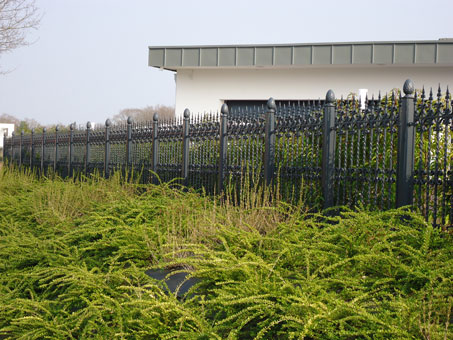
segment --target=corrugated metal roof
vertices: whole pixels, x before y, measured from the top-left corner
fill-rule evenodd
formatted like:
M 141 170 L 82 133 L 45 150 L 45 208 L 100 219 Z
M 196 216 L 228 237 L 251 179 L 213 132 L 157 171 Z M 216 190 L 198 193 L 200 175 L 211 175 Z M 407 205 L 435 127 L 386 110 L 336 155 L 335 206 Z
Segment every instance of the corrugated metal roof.
M 243 67 L 283 67 L 287 66 L 326 65 L 422 65 L 426 66 L 439 64 L 448 66 L 453 64 L 453 40 L 449 39 L 418 41 L 349 42 L 337 43 L 291 44 L 261 45 L 232 45 L 210 46 L 149 46 L 149 66 L 171 70 L 176 70 L 182 68 L 212 67 L 216 68 Z

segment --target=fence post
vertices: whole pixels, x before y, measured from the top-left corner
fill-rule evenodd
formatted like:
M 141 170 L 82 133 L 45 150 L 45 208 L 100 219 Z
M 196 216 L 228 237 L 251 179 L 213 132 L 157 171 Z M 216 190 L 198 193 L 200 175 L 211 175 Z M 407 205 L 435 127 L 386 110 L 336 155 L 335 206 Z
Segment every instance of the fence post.
M 335 162 L 336 133 L 335 128 L 336 113 L 335 100 L 335 95 L 333 91 L 329 90 L 326 95 L 326 101 L 324 107 L 323 143 L 322 164 L 322 172 L 321 183 L 324 201 L 323 208 L 325 209 L 333 206 L 334 202 L 333 197 L 333 193 Z
M 132 128 L 133 118 L 129 116 L 127 119 L 127 131 L 126 150 L 126 169 L 130 170 L 131 166 L 132 143 Z
M 225 171 L 227 163 L 227 158 L 228 140 L 227 129 L 229 109 L 227 104 L 224 103 L 221 108 L 220 124 L 219 157 L 219 163 L 218 186 L 218 192 L 221 193 L 223 192 L 223 188 L 225 177 Z
M 275 143 L 276 139 L 275 126 L 275 120 L 276 104 L 274 99 L 270 98 L 267 103 L 266 119 L 265 124 L 265 139 L 264 162 L 264 179 L 266 185 L 270 185 L 273 179 L 275 170 Z
M 87 122 L 86 127 L 86 146 L 85 165 L 85 174 L 87 177 L 89 168 L 90 152 L 90 134 L 92 125 L 91 122 Z
M 110 153 L 110 129 L 111 123 L 110 119 L 107 119 L 105 123 L 105 145 L 104 170 L 104 174 L 105 178 L 108 178 L 109 176 Z
M 33 127 L 31 130 L 31 137 L 30 154 L 30 168 L 33 172 L 34 166 L 34 138 L 35 130 Z
M 41 174 L 44 175 L 44 167 L 45 151 L 46 133 L 46 128 L 44 127 L 42 131 L 42 135 L 41 152 Z
M 22 164 L 23 148 L 23 144 L 24 130 L 21 130 L 19 145 L 19 165 L 21 168 Z
M 405 95 L 402 99 L 399 115 L 398 138 L 397 170 L 396 187 L 396 208 L 413 204 L 414 169 L 414 149 L 415 135 L 414 118 L 415 106 L 413 94 L 414 94 L 414 83 L 409 78 L 404 82 L 403 91 Z
M 183 137 L 182 135 L 183 140 L 182 151 L 183 151 L 182 160 L 182 172 L 183 184 L 187 186 L 188 184 L 189 161 L 189 127 L 190 123 L 189 119 L 190 117 L 190 113 L 189 109 L 186 108 L 184 111 L 183 130 Z
M 56 125 L 55 130 L 55 141 L 54 158 L 54 163 L 53 165 L 55 175 L 57 171 L 58 153 L 58 139 L 59 125 Z
M 73 146 L 73 134 L 75 126 L 75 124 L 71 122 L 70 127 L 69 143 L 68 158 L 68 177 L 72 177 L 73 173 L 72 164 Z
M 157 111 L 153 116 L 152 138 L 152 165 L 151 170 L 155 173 L 157 173 L 157 168 L 159 155 L 159 151 L 158 130 L 158 121 L 159 117 Z M 157 185 L 157 178 L 154 174 L 153 177 L 153 183 Z

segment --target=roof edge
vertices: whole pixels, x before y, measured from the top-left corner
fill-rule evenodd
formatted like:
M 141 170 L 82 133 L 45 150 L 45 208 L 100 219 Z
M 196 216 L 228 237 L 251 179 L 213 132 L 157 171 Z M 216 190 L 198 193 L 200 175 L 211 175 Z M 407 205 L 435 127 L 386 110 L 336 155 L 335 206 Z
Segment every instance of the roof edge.
M 288 43 L 270 44 L 266 43 L 260 44 L 239 44 L 203 45 L 149 45 L 148 49 L 164 48 L 168 49 L 175 48 L 223 48 L 246 47 L 275 47 L 308 46 L 318 46 L 341 45 L 353 45 L 386 44 L 426 44 L 424 43 L 453 44 L 453 38 L 441 38 L 437 40 L 412 40 L 390 41 L 378 41 L 336 42 L 327 42 L 305 43 Z
M 299 44 L 270 44 L 218 45 L 155 46 L 149 46 L 149 66 L 172 70 L 181 68 L 216 67 L 268 67 L 341 65 L 421 65 L 425 66 L 434 65 L 453 65 L 453 39 L 443 39 L 441 40 L 398 41 L 384 41 Z

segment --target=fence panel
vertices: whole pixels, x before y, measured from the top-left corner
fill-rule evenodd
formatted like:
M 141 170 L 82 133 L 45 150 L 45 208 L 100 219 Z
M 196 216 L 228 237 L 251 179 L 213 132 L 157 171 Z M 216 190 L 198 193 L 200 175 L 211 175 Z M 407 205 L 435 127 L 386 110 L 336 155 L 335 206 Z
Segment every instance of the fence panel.
M 14 134 L 11 138 L 12 142 L 11 147 L 11 153 L 14 160 L 16 160 L 16 161 L 18 165 L 20 154 L 20 135 L 18 136 Z
M 147 123 L 132 123 L 131 125 L 130 158 L 131 166 L 134 170 L 134 172 L 141 174 L 142 182 L 146 182 L 149 180 L 150 160 L 151 159 L 150 154 L 152 139 L 152 129 L 151 124 Z
M 32 138 L 30 134 L 28 135 L 24 135 L 22 139 L 22 165 L 27 168 L 30 168 L 31 164 L 31 154 L 32 146 L 31 141 L 32 143 Z
M 182 183 L 181 179 L 182 163 L 182 139 L 183 123 L 181 119 L 166 119 L 158 122 L 158 156 L 156 168 L 159 179 L 165 182 L 175 179 L 177 183 Z
M 211 194 L 220 192 L 217 186 L 218 167 L 219 161 L 219 114 L 206 114 L 190 118 L 189 135 L 189 172 L 188 185 L 197 189 L 202 189 Z
M 336 127 L 337 137 L 334 198 L 335 205 L 346 205 L 353 206 L 360 203 L 370 208 L 389 208 L 395 206 L 396 160 L 396 145 L 398 128 L 398 103 L 394 96 L 381 99 L 367 101 L 365 110 L 360 110 L 359 101 L 354 99 L 350 101 L 346 100 L 340 101 L 337 107 L 337 118 Z
M 227 123 L 228 144 L 227 147 L 227 161 L 225 175 L 226 180 L 229 184 L 231 189 L 236 192 L 236 199 L 238 199 L 240 194 L 241 189 L 247 189 L 256 186 L 261 182 L 264 174 L 263 158 L 265 147 L 265 111 L 264 107 L 255 107 L 243 111 L 233 112 Z
M 3 152 L 4 160 L 3 159 L 4 163 L 6 160 L 12 161 L 13 159 L 12 149 L 13 143 L 13 139 L 11 138 L 4 138 Z
M 116 170 L 120 170 L 124 171 L 126 167 L 127 163 L 126 158 L 127 130 L 127 126 L 123 124 L 113 125 L 110 129 L 110 154 L 108 168 L 110 173 Z
M 320 182 L 321 178 L 322 142 L 322 108 L 319 102 L 306 104 L 281 105 L 277 108 L 276 129 L 276 172 L 280 182 L 278 183 L 282 197 L 297 200 L 301 199 L 305 202 L 315 206 L 319 206 L 322 195 Z
M 48 175 L 49 171 L 53 171 L 54 164 L 55 158 L 55 141 L 56 141 L 54 133 L 50 133 L 46 132 L 43 134 L 45 135 L 44 150 L 43 164 L 44 168 L 44 173 Z
M 36 169 L 40 169 L 41 165 L 42 144 L 42 133 L 34 133 L 33 135 L 33 139 L 32 143 L 33 147 L 33 153 L 32 157 L 33 165 Z
M 71 166 L 72 164 L 72 171 L 74 175 L 79 175 L 84 173 L 86 157 L 86 131 L 81 129 L 74 129 L 73 134 L 73 152 Z
M 451 97 L 448 92 L 443 96 L 440 87 L 435 99 L 431 90 L 427 99 L 424 89 L 416 102 L 415 125 L 416 131 L 414 185 L 414 203 L 427 220 L 436 225 L 453 225 L 453 121 Z
M 69 150 L 70 134 L 68 131 L 58 132 L 58 149 L 56 161 L 56 171 L 60 176 L 65 177 L 69 176 L 68 168 L 69 158 Z
M 96 172 L 100 174 L 104 173 L 105 146 L 105 128 L 97 128 L 90 131 L 90 146 L 88 159 L 87 166 L 87 173 L 91 173 Z

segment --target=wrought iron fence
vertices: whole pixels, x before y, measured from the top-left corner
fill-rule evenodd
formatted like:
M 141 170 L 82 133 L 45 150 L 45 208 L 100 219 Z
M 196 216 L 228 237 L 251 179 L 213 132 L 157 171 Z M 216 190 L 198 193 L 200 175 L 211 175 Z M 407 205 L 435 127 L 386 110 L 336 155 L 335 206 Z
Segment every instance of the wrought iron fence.
M 173 181 L 212 193 L 220 193 L 228 183 L 239 190 L 246 180 L 250 183 L 263 182 L 278 188 L 280 195 L 287 199 L 302 198 L 304 202 L 313 207 L 329 207 L 339 205 L 355 206 L 359 204 L 375 209 L 385 209 L 413 204 L 433 225 L 453 227 L 453 125 L 452 102 L 448 87 L 444 95 L 439 87 L 436 97 L 431 93 L 415 93 L 413 83 L 409 80 L 403 85 L 404 96 L 396 93 L 366 100 L 366 106 L 362 108 L 358 99 L 336 100 L 332 90 L 328 92 L 324 102 L 282 104 L 277 106 L 271 98 L 266 106 L 229 112 L 227 105 L 223 105 L 220 113 L 192 117 L 188 109 L 181 118 L 161 121 L 156 113 L 152 122 L 134 123 L 130 118 L 124 125 L 112 125 L 108 119 L 104 129 L 92 129 L 90 122 L 83 131 L 73 124 L 67 132 L 58 131 L 15 135 L 4 140 L 4 159 L 20 166 L 36 169 L 45 174 L 49 169 L 66 177 L 98 171 L 107 177 L 115 169 L 132 170 L 140 173 L 142 182 Z

